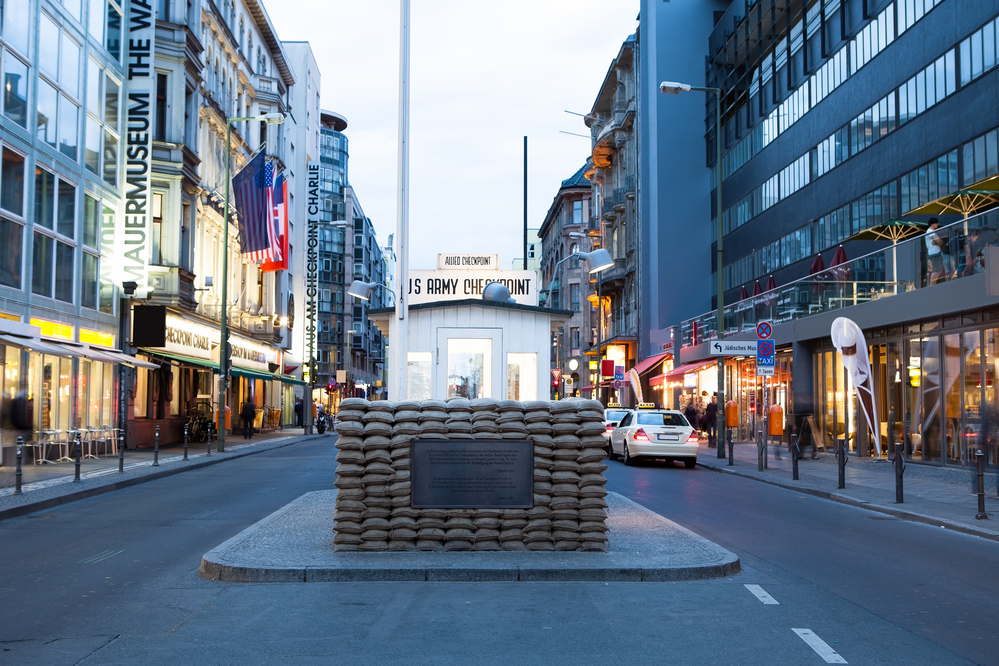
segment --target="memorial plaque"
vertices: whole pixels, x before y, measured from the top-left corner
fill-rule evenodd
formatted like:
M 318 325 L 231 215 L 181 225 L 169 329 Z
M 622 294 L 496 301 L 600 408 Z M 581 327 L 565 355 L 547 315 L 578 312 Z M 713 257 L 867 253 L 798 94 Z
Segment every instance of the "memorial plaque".
M 533 508 L 533 443 L 528 440 L 449 440 L 417 439 L 412 442 L 411 466 L 412 508 Z

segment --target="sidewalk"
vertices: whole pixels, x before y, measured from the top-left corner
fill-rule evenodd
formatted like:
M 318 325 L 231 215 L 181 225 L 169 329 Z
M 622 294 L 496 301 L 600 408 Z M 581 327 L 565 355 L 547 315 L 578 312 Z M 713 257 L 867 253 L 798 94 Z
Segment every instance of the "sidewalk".
M 304 436 L 302 428 L 286 428 L 286 430 L 255 434 L 252 440 L 244 440 L 240 434 L 227 436 L 224 453 L 217 453 L 217 439 L 212 442 L 211 454 L 207 455 L 207 442 L 189 446 L 187 462 L 183 460 L 183 445 L 160 449 L 157 468 L 153 466 L 154 453 L 152 448 L 129 449 L 125 452 L 123 474 L 118 473 L 119 458 L 115 456 L 86 459 L 81 462 L 81 482 L 75 482 L 75 462 L 42 465 L 22 464 L 22 495 L 14 495 L 16 465 L 0 466 L 0 520 L 17 516 L 191 470 L 283 447 L 321 437 L 331 437 L 331 446 L 333 434 Z
M 810 449 L 799 462 L 799 481 L 792 480 L 792 460 L 786 448 L 781 449 L 781 460 L 775 459 L 774 448 L 770 446 L 766 470 L 758 471 L 757 445 L 753 442 L 737 442 L 733 448 L 733 466 L 728 466 L 727 453 L 725 459 L 717 459 L 717 450 L 701 442 L 697 464 L 715 471 L 756 479 L 777 486 L 909 520 L 943 527 L 964 533 L 999 541 L 999 498 L 997 494 L 997 478 L 995 470 L 986 470 L 985 479 L 986 510 L 990 520 L 976 520 L 977 506 L 977 478 L 973 470 L 907 463 L 903 477 L 904 489 L 904 504 L 895 504 L 895 473 L 891 462 L 877 462 L 873 459 L 848 456 L 845 471 L 845 489 L 838 489 L 838 467 L 833 453 L 819 453 L 816 459 L 810 458 Z

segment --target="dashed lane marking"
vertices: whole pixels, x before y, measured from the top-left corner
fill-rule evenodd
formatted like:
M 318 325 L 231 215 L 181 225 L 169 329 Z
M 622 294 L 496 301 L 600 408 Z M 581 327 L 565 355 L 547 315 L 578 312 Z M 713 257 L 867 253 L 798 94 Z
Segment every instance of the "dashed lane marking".
M 765 605 L 779 605 L 777 601 L 769 594 L 763 590 L 761 586 L 753 584 L 745 584 L 745 587 Z
M 826 663 L 837 664 L 846 664 L 849 663 L 813 632 L 809 629 L 805 628 L 793 628 L 792 630 L 816 652 Z
M 78 563 L 83 563 L 90 564 L 100 562 L 111 558 L 123 552 L 123 550 L 111 551 L 112 550 L 107 550 L 79 561 Z
M 207 517 L 217 512 L 219 510 L 215 509 L 213 510 L 206 510 L 195 514 L 189 517 L 191 519 L 198 519 Z

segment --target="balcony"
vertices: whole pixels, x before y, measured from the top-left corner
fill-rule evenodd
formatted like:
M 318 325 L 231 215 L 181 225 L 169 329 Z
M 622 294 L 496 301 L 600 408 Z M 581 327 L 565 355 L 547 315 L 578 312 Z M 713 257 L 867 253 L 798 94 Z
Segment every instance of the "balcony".
M 761 321 L 781 324 L 876 301 L 880 302 L 904 294 L 933 288 L 938 285 L 965 280 L 985 272 L 986 255 L 995 250 L 999 262 L 999 251 L 993 248 L 999 241 L 999 213 L 986 211 L 938 228 L 936 232 L 941 239 L 946 237 L 951 259 L 949 266 L 928 262 L 925 234 L 917 236 L 778 287 L 725 306 L 725 337 L 755 334 L 756 324 Z M 681 347 L 688 347 L 717 338 L 717 310 L 681 322 Z

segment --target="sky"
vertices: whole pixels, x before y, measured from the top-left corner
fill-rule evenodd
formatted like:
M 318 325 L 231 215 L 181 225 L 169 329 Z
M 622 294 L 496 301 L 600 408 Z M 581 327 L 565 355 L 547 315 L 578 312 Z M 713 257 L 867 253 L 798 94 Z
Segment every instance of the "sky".
M 415 0 L 411 3 L 410 224 L 410 269 L 436 269 L 437 253 L 498 253 L 503 269 L 523 254 L 523 136 L 528 136 L 528 226 L 538 229 L 561 183 L 583 166 L 591 146 L 583 119 L 564 110 L 588 113 L 621 42 L 638 29 L 639 0 L 511 0 L 501 3 L 482 0 Z M 264 0 L 280 40 L 310 42 L 321 72 L 321 106 L 347 117 L 350 146 L 349 179 L 383 246 L 397 227 L 400 4 L 399 0 Z

